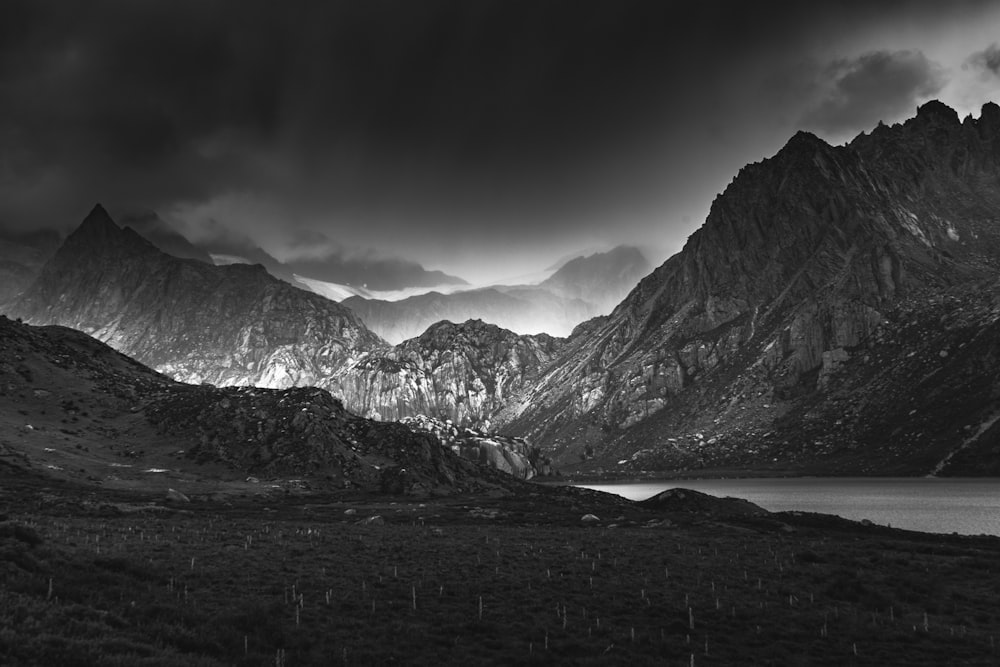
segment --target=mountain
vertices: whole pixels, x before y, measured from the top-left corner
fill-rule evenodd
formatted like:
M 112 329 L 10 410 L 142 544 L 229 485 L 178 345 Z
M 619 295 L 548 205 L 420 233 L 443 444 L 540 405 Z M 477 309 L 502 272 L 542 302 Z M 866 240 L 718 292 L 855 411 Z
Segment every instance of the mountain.
M 568 335 L 575 324 L 592 316 L 594 311 L 589 304 L 577 299 L 564 299 L 548 291 L 532 287 L 508 288 L 501 287 L 477 289 L 445 294 L 435 291 L 395 301 L 370 299 L 355 295 L 340 302 L 357 313 L 367 326 L 391 343 L 397 343 L 418 336 L 434 323 L 441 321 L 462 322 L 472 319 L 481 319 L 524 335 L 544 333 Z
M 592 306 L 596 315 L 609 313 L 653 268 L 638 248 L 627 246 L 619 246 L 609 251 L 575 258 L 563 264 L 551 277 L 540 283 L 539 287 L 564 298 L 584 300 Z
M 929 102 L 904 124 L 880 128 L 836 148 L 807 133 L 798 133 L 774 157 L 745 167 L 713 204 L 707 220 L 678 253 L 645 278 L 609 316 L 583 324 L 566 343 L 563 353 L 510 413 L 517 415 L 506 428 L 546 444 L 558 463 L 593 458 L 590 469 L 733 469 L 862 474 L 957 472 L 961 456 L 980 453 L 980 469 L 997 470 L 1000 353 L 997 332 L 1000 255 L 1000 106 L 986 104 L 979 119 L 963 119 L 940 102 Z
M 123 227 L 130 227 L 165 253 L 183 259 L 194 259 L 207 264 L 214 264 L 210 255 L 202 249 L 195 245 L 160 218 L 154 211 L 145 211 L 128 214 L 119 218 Z
M 354 413 L 386 420 L 426 415 L 454 419 L 463 426 L 489 426 L 488 414 L 500 413 L 507 396 L 522 390 L 524 382 L 553 358 L 560 342 L 547 336 L 523 337 L 480 322 L 440 323 L 407 344 L 392 348 L 365 327 L 349 309 L 317 295 L 294 288 L 268 274 L 262 266 L 216 266 L 165 254 L 130 228 L 120 229 L 99 204 L 61 246 L 32 286 L 13 304 L 12 312 L 32 324 L 56 324 L 81 330 L 178 381 L 280 389 L 313 386 L 330 390 Z M 530 446 L 483 433 L 459 448 L 459 453 L 514 472 L 525 478 L 536 470 L 524 464 Z M 200 420 L 189 405 L 178 403 L 175 433 L 186 420 L 212 430 L 211 421 Z M 216 458 L 237 461 L 237 454 L 218 452 Z M 229 421 L 230 413 L 217 412 L 215 418 Z M 491 456 L 476 455 L 494 446 Z M 273 396 L 253 392 L 237 396 Z
M 120 489 L 177 489 L 215 494 L 261 492 L 279 485 L 284 488 L 342 489 L 421 494 L 505 488 L 515 480 L 461 458 L 429 432 L 417 432 L 401 424 L 385 424 L 356 417 L 326 391 L 313 388 L 274 390 L 245 387 L 219 388 L 178 383 L 142 365 L 82 333 L 62 327 L 31 327 L 0 316 L 0 443 L 0 463 L 80 483 Z M 266 486 L 247 474 L 271 480 Z
M 16 296 L 36 278 L 43 265 L 59 246 L 61 238 L 57 232 L 50 230 L 27 232 L 8 231 L 0 229 L 0 307 Z
M 396 420 L 421 414 L 453 421 L 455 425 L 477 427 L 489 432 L 493 419 L 509 420 L 508 408 L 531 383 L 541 370 L 554 360 L 562 346 L 562 340 L 545 335 L 523 336 L 478 320 L 457 324 L 445 321 L 431 326 L 422 335 L 389 349 L 367 355 L 342 371 L 338 377 L 338 383 L 346 404 L 360 414 L 383 420 Z
M 590 318 L 610 312 L 652 267 L 637 248 L 621 246 L 610 251 L 570 260 L 539 285 L 495 286 L 446 294 L 432 292 L 394 301 L 366 298 L 356 295 L 341 302 L 355 311 L 370 328 L 391 343 L 397 343 L 419 335 L 433 323 L 443 320 L 461 322 L 471 319 L 480 319 L 524 335 L 543 333 L 558 336 L 568 336 L 576 325 Z
M 351 311 L 324 298 L 272 278 L 260 265 L 211 266 L 199 261 L 168 256 L 131 229 L 120 229 L 99 204 L 65 241 L 34 282 L 12 305 L 10 312 L 33 324 L 60 324 L 88 333 L 143 363 L 182 381 L 283 388 L 295 385 L 327 385 L 336 371 L 370 352 L 387 346 L 363 325 Z

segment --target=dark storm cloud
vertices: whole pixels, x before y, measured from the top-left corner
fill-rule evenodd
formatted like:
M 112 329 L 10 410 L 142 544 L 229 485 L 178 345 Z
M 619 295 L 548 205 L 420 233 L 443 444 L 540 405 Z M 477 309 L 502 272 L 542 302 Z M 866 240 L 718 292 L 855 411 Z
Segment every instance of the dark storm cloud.
M 942 68 L 918 50 L 902 51 L 879 51 L 865 54 L 853 60 L 837 60 L 826 67 L 822 75 L 832 81 L 832 86 L 820 102 L 804 114 L 802 121 L 805 125 L 830 133 L 857 132 L 859 127 L 873 126 L 880 120 L 892 121 L 903 115 L 911 114 L 918 101 L 938 93 L 946 83 Z
M 0 221 L 25 225 L 71 226 L 99 199 L 115 209 L 153 208 L 187 225 L 235 228 L 279 255 L 315 255 L 326 243 L 303 235 L 313 229 L 331 240 L 331 253 L 385 239 L 414 247 L 436 245 L 453 255 L 478 239 L 555 238 L 624 229 L 631 220 L 699 219 L 714 194 L 744 162 L 758 158 L 792 131 L 804 114 L 820 128 L 861 130 L 937 86 L 934 66 L 917 52 L 891 51 L 838 62 L 825 70 L 811 65 L 816 43 L 835 46 L 872 26 L 931 25 L 944 14 L 961 17 L 987 5 L 980 2 L 937 3 L 917 0 L 736 3 L 569 0 L 459 0 L 332 2 L 239 0 L 155 2 L 151 0 L 4 0 L 0 5 Z M 771 72 L 788 72 L 787 80 L 763 81 Z
M 1000 47 L 997 43 L 993 43 L 981 51 L 975 52 L 968 58 L 964 64 L 991 74 L 994 76 L 1000 76 Z

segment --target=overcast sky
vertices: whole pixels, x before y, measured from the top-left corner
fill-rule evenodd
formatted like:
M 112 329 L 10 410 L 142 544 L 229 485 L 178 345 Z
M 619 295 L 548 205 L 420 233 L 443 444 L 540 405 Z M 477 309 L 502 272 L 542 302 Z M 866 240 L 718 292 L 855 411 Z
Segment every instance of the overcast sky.
M 279 258 L 376 249 L 477 281 L 531 272 L 576 249 L 621 243 L 639 243 L 656 263 L 679 249 L 741 166 L 773 154 L 800 128 L 838 144 L 884 120 L 890 123 L 912 116 L 918 104 L 934 97 L 974 117 L 987 99 L 1000 100 L 1000 2 L 955 1 L 673 2 L 498 0 L 318 2 L 233 0 L 109 1 L 4 0 L 0 5 L 0 223 L 10 227 L 73 227 L 98 200 L 115 213 L 151 208 L 192 236 L 223 228 L 249 234 Z

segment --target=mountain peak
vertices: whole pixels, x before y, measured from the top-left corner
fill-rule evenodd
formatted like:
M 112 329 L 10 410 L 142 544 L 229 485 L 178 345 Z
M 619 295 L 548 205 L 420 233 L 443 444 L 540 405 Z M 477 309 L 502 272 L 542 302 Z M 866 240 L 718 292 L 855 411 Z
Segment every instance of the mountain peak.
M 824 148 L 828 148 L 829 144 L 815 134 L 803 130 L 799 130 L 788 140 L 783 148 L 779 152 L 783 153 L 805 151 L 813 152 L 818 149 Z
M 986 102 L 982 107 L 979 122 L 985 126 L 995 128 L 1000 128 L 1000 106 L 993 102 Z
M 917 108 L 916 118 L 922 120 L 938 119 L 955 125 L 959 124 L 960 120 L 957 112 L 947 105 L 937 100 L 931 100 L 922 105 Z
M 84 219 L 77 231 L 85 231 L 89 234 L 98 234 L 119 233 L 121 230 L 101 204 L 97 203 Z
M 112 249 L 116 252 L 143 252 L 156 249 L 151 243 L 130 228 L 121 228 L 101 204 L 96 204 L 80 225 L 67 238 L 58 252 L 74 254 L 81 253 L 86 255 L 103 254 Z

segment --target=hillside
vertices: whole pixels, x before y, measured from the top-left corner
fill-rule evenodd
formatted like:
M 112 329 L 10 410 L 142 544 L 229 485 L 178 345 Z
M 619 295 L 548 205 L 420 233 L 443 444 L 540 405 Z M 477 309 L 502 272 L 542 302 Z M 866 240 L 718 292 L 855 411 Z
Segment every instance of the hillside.
M 81 333 L 64 327 L 32 327 L 0 316 L 0 464 L 108 489 L 162 490 L 218 494 L 261 493 L 277 488 L 302 488 L 427 494 L 500 488 L 514 480 L 458 456 L 431 434 L 399 424 L 386 424 L 356 417 L 325 390 L 312 388 L 270 389 L 189 385 L 173 381 Z

